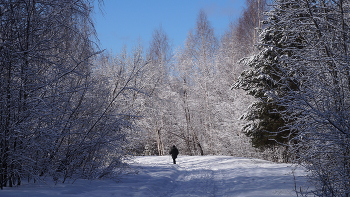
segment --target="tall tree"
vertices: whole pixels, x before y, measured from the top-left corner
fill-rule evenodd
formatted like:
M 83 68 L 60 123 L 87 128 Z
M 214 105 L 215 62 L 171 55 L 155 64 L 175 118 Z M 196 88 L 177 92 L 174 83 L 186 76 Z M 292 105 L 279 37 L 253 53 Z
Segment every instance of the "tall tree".
M 165 100 L 163 92 L 166 92 L 167 87 L 168 83 L 168 73 L 170 61 L 172 57 L 171 45 L 168 37 L 160 24 L 159 28 L 155 29 L 153 33 L 151 43 L 150 41 L 149 55 L 150 63 L 147 71 L 149 86 L 147 93 L 149 97 L 146 100 L 149 111 L 148 114 L 149 119 L 148 124 L 151 128 L 152 133 L 156 136 L 157 148 L 158 155 L 162 155 L 166 154 L 164 147 L 164 115 L 165 114 L 164 110 L 167 106 L 167 101 Z
M 221 132 L 220 135 L 222 139 L 221 141 L 226 141 L 228 154 L 231 154 L 237 156 L 249 156 L 254 155 L 255 157 L 259 157 L 263 155 L 258 155 L 256 151 L 251 145 L 250 138 L 244 135 L 242 131 L 242 125 L 246 124 L 246 120 L 239 119 L 243 114 L 247 112 L 248 106 L 255 100 L 251 95 L 246 95 L 244 91 L 240 89 L 235 89 L 229 90 L 232 84 L 236 83 L 241 72 L 247 68 L 246 64 L 242 64 L 238 61 L 244 57 L 240 50 L 241 46 L 248 43 L 241 43 L 239 38 L 237 25 L 233 22 L 231 22 L 228 28 L 225 32 L 220 41 L 220 46 L 217 66 L 217 72 L 216 83 L 221 85 L 216 86 L 218 94 L 219 102 L 222 107 L 218 110 L 221 117 L 220 123 L 221 121 L 224 128 L 220 128 Z
M 179 127 L 176 136 L 184 140 L 188 154 L 193 155 L 199 154 L 204 156 L 203 144 L 200 138 L 200 132 L 196 128 L 196 124 L 197 124 L 195 120 L 196 114 L 191 104 L 196 101 L 194 95 L 195 95 L 193 73 L 193 67 L 191 56 L 184 50 L 177 53 L 177 73 L 179 74 L 178 79 L 175 83 L 177 84 L 176 88 L 177 96 L 178 94 L 177 101 L 178 105 L 181 106 L 181 111 L 176 113 L 182 114 L 181 118 L 177 118 L 178 126 Z
M 267 93 L 271 91 L 276 91 L 280 94 L 283 94 L 284 87 L 277 82 L 281 80 L 277 73 L 279 72 L 278 68 L 281 63 L 278 58 L 286 53 L 283 49 L 292 46 L 287 43 L 283 42 L 284 35 L 280 27 L 275 25 L 279 18 L 274 17 L 267 23 L 268 27 L 264 29 L 260 35 L 261 39 L 259 46 L 260 52 L 256 55 L 243 61 L 251 68 L 243 72 L 234 87 L 244 89 L 248 94 L 253 96 L 259 100 L 251 105 L 248 112 L 242 118 L 249 121 L 249 123 L 245 125 L 244 130 L 247 136 L 252 137 L 252 142 L 253 146 L 261 149 L 272 148 L 287 143 L 290 139 L 288 129 L 281 133 L 280 131 L 286 124 L 281 115 L 277 111 L 283 110 L 279 105 L 275 103 L 271 97 L 267 96 Z M 288 35 L 294 35 L 292 32 Z M 269 46 L 275 46 L 272 48 Z
M 194 84 L 197 89 L 197 93 L 198 95 L 197 100 L 199 105 L 197 109 L 199 109 L 200 119 L 203 128 L 197 128 L 203 131 L 201 135 L 203 139 L 207 145 L 208 152 L 213 153 L 213 141 L 211 140 L 214 136 L 213 129 L 213 114 L 211 110 L 211 94 L 213 86 L 212 86 L 214 78 L 215 70 L 215 57 L 217 53 L 218 49 L 218 41 L 214 33 L 214 30 L 207 18 L 206 13 L 201 9 L 197 18 L 196 25 L 194 31 L 190 31 L 188 37 L 186 41 L 186 52 L 191 61 L 194 77 Z

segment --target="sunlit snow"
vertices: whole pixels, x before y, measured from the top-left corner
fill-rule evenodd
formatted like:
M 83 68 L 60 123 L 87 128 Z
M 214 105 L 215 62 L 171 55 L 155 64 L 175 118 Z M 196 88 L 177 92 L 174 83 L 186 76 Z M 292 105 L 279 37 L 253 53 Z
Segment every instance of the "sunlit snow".
M 138 174 L 124 176 L 119 183 L 109 180 L 98 180 L 94 181 L 78 180 L 73 184 L 69 183 L 55 185 L 52 183 L 23 183 L 20 187 L 10 188 L 5 188 L 0 192 L 0 196 L 5 197 L 26 197 L 61 196 L 77 197 L 98 196 L 147 196 L 151 197 L 158 196 L 176 196 L 180 197 L 187 196 L 222 196 L 247 197 L 296 196 L 294 190 L 294 179 L 292 173 L 292 168 L 290 164 L 278 164 L 267 161 L 256 159 L 241 158 L 226 156 L 180 156 L 177 160 L 177 164 L 173 165 L 170 156 L 149 156 L 145 157 L 136 157 L 131 165 L 139 170 Z M 297 175 L 298 185 L 303 184 L 304 178 Z M 297 170 L 295 174 L 300 176 L 303 174 L 301 170 Z

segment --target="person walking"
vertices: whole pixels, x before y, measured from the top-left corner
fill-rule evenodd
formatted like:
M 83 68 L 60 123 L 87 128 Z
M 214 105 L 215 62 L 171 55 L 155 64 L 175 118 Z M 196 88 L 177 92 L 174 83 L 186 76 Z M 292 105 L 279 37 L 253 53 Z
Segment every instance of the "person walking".
M 171 149 L 169 153 L 170 154 L 172 155 L 173 163 L 174 164 L 176 164 L 176 160 L 177 156 L 179 153 L 179 152 L 175 145 L 171 148 Z

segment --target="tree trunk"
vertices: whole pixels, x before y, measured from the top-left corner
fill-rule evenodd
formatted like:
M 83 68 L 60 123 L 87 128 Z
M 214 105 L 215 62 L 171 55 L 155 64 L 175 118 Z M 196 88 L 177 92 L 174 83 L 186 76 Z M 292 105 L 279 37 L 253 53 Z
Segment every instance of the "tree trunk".
M 164 147 L 163 143 L 161 139 L 160 129 L 161 131 L 160 127 L 159 129 L 156 129 L 157 141 L 158 154 L 159 156 L 163 156 L 164 154 Z

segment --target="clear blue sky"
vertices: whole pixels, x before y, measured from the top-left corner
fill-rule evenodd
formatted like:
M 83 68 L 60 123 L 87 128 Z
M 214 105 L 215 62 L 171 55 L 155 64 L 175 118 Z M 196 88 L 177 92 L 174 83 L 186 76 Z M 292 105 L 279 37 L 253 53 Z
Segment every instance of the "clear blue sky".
M 172 42 L 175 48 L 183 45 L 189 30 L 195 27 L 196 20 L 200 9 L 204 9 L 212 26 L 215 28 L 215 34 L 219 36 L 227 29 L 230 21 L 238 18 L 242 10 L 245 5 L 244 0 L 104 0 L 104 15 L 96 8 L 94 17 L 95 21 L 95 27 L 97 31 L 101 49 L 111 50 L 115 53 L 119 53 L 125 44 L 129 50 L 135 46 L 141 37 L 143 47 L 148 48 L 149 43 L 154 29 L 159 27 L 160 23 Z

